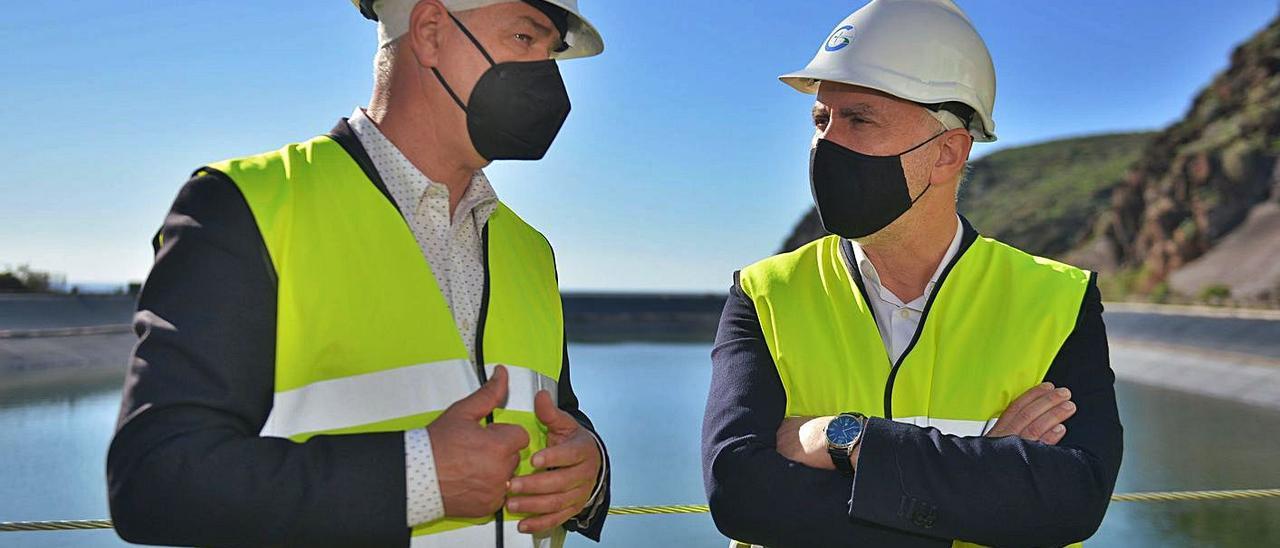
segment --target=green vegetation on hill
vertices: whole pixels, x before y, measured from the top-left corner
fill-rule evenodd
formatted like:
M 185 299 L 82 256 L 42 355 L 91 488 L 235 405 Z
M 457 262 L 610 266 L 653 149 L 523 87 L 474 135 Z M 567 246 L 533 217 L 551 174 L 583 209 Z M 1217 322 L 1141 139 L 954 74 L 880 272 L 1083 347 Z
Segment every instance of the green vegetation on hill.
M 1094 217 L 1109 206 L 1112 189 L 1123 180 L 1126 172 L 1140 154 L 1154 133 L 1122 133 L 1073 138 L 997 151 L 972 162 L 970 176 L 960 189 L 959 210 L 983 233 L 1035 254 L 1054 256 L 1067 252 L 1094 225 Z

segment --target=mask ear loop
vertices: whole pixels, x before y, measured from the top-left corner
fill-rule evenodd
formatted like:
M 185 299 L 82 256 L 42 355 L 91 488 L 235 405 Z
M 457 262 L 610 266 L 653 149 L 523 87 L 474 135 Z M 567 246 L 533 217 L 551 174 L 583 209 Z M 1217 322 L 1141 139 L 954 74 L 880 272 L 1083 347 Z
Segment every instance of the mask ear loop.
M 932 141 L 938 137 L 944 134 L 950 130 L 945 130 L 936 134 L 916 145 L 898 154 L 890 156 L 902 156 L 920 148 L 926 144 Z
M 858 155 L 870 158 L 898 158 L 922 147 L 950 130 L 944 130 L 908 149 L 897 154 L 879 155 L 874 155 L 864 154 L 842 146 L 837 144 L 837 145 Z M 822 141 L 826 139 L 818 139 Z
M 451 13 L 448 13 L 450 17 L 460 29 L 482 54 L 491 66 L 496 65 L 494 60 L 480 42 L 459 19 Z
M 922 198 L 925 193 L 931 188 L 931 182 L 927 184 L 926 188 L 913 199 L 911 201 L 909 205 L 914 206 L 917 201 Z
M 924 141 L 897 155 L 900 157 L 922 147 L 923 146 L 949 131 L 944 129 L 944 131 L 938 133 Z M 926 185 L 926 188 L 919 193 L 916 197 L 911 200 L 910 205 L 914 206 L 917 201 L 922 198 L 925 193 L 931 188 L 932 183 L 931 182 Z
M 449 16 L 458 27 L 480 52 L 491 66 L 496 66 L 496 64 L 491 56 L 478 40 L 460 20 L 453 14 L 449 12 Z M 466 113 L 467 107 L 460 98 L 443 77 L 438 68 L 434 66 L 430 68 L 443 87 L 459 107 Z

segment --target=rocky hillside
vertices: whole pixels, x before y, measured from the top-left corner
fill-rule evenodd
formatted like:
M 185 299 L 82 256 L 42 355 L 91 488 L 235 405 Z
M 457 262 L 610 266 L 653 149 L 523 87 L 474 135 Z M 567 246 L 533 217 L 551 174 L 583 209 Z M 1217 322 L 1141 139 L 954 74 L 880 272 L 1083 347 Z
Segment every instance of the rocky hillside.
M 1280 298 L 1280 259 L 1274 254 L 1280 246 L 1280 222 L 1276 221 L 1275 205 L 1280 195 L 1280 18 L 1233 51 L 1229 67 L 1220 74 L 1196 97 L 1184 119 L 1157 135 L 1113 192 L 1110 206 L 1097 217 L 1092 234 L 1068 258 L 1102 270 L 1121 273 L 1131 279 L 1131 289 L 1141 293 L 1210 294 L 1250 301 L 1273 301 Z M 1212 253 L 1220 244 L 1230 244 L 1219 253 Z
M 1112 189 L 1121 182 L 1126 171 L 1139 156 L 1152 135 L 1148 132 L 1081 137 L 1001 150 L 971 162 L 969 177 L 960 190 L 960 210 L 982 233 L 995 236 L 1016 246 L 1042 254 L 1057 255 L 1068 251 L 1089 231 L 1095 215 L 1109 205 Z M 784 244 L 784 251 L 796 248 L 825 234 L 815 211 L 811 209 Z
M 959 209 L 982 233 L 996 235 L 1005 242 L 1046 255 L 1059 255 L 1071 249 L 1088 230 L 1094 215 L 1109 204 L 1111 192 L 1151 138 L 1149 132 L 1075 138 L 1000 151 L 972 162 L 969 178 L 960 188 Z
M 1056 257 L 1103 272 L 1109 299 L 1146 295 L 1158 300 L 1209 300 L 1280 304 L 1280 17 L 1233 51 L 1229 65 L 1194 100 L 1183 119 L 1159 133 L 1106 135 L 1063 140 L 999 151 L 973 162 L 971 179 L 962 187 L 960 209 L 981 230 L 1034 253 Z M 823 234 L 815 212 L 810 211 L 787 239 L 784 249 L 792 249 Z

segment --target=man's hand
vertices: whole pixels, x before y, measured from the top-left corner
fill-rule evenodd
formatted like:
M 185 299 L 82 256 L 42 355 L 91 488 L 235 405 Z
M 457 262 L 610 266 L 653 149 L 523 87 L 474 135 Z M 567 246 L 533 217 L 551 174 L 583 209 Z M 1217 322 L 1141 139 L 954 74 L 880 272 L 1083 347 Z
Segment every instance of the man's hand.
M 836 417 L 827 415 L 826 417 L 790 417 L 783 420 L 776 433 L 776 442 L 777 452 L 788 459 L 813 468 L 834 470 L 835 466 L 827 450 L 826 427 Z M 856 468 L 860 445 L 850 457 L 851 464 Z
M 502 507 L 506 492 L 506 487 L 520 460 L 520 451 L 529 445 L 529 436 L 522 427 L 508 424 L 492 424 L 485 427 L 479 423 L 496 408 L 505 402 L 508 392 L 508 376 L 505 368 L 498 365 L 488 381 L 474 393 L 456 402 L 427 427 L 431 442 L 446 515 L 450 517 L 468 518 L 490 516 Z
M 1055 388 L 1053 384 L 1046 382 L 1032 388 L 1011 403 L 1001 415 L 993 429 L 985 435 L 989 437 L 1000 437 L 1016 435 L 1027 441 L 1039 441 L 1051 445 L 1058 443 L 1066 435 L 1066 428 L 1063 423 L 1075 413 L 1077 409 L 1075 404 L 1069 401 L 1071 394 L 1067 388 Z
M 602 463 L 600 450 L 593 436 L 569 414 L 555 407 L 549 393 L 541 391 L 535 396 L 535 414 L 548 429 L 548 447 L 533 455 L 532 464 L 543 471 L 512 479 L 510 487 L 513 496 L 508 500 L 507 508 L 509 512 L 531 514 L 517 525 L 523 533 L 540 533 L 559 526 L 582 511 L 593 493 Z
M 1070 401 L 1070 391 L 1065 388 L 1056 388 L 1050 383 L 1043 383 L 1030 389 L 1009 405 L 986 437 L 999 437 L 1017 435 L 1028 441 L 1040 441 L 1050 445 L 1056 444 L 1065 436 L 1066 428 L 1062 423 L 1076 412 L 1076 405 Z M 790 417 L 783 420 L 776 433 L 776 451 L 787 459 L 818 469 L 835 469 L 828 451 L 825 430 L 833 416 L 821 417 Z M 854 452 L 850 460 L 856 470 L 860 446 Z

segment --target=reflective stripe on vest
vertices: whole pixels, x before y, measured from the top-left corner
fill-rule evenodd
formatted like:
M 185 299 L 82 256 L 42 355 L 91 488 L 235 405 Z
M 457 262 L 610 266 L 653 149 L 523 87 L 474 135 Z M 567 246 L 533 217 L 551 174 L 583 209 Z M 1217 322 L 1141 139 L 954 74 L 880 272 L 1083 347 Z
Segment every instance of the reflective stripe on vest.
M 786 416 L 829 416 L 852 411 L 928 427 L 953 435 L 978 436 L 988 432 L 1001 412 L 1019 395 L 1042 381 L 1064 341 L 1073 330 L 1091 274 L 1071 266 L 1030 255 L 989 238 L 977 237 L 939 282 L 918 327 L 915 342 L 895 365 L 889 359 L 870 307 L 855 282 L 838 237 L 830 235 L 790 253 L 775 256 L 741 270 L 740 287 L 754 303 L 767 344 L 786 392 Z
M 253 213 L 276 273 L 278 290 L 274 405 L 261 434 L 303 441 L 317 435 L 402 431 L 426 426 L 449 405 L 480 387 L 481 377 L 463 343 L 450 310 L 413 235 L 395 205 L 373 183 L 340 144 L 328 137 L 320 137 L 270 153 L 209 165 L 235 182 Z M 530 455 L 546 446 L 546 432 L 533 413 L 533 396 L 543 388 L 555 395 L 563 358 L 563 319 L 552 251 L 545 238 L 500 202 L 484 229 L 486 289 L 477 336 L 476 359 L 485 365 L 486 379 L 496 363 L 506 365 L 510 376 L 508 405 L 494 412 L 494 421 L 520 425 L 530 433 L 531 445 L 523 451 L 517 475 L 533 473 Z M 467 536 L 466 546 L 493 545 L 496 534 L 493 517 L 477 519 L 443 519 L 413 528 L 414 546 L 426 535 Z M 537 539 L 514 530 L 519 515 L 503 517 L 506 546 L 559 546 L 553 537 Z

